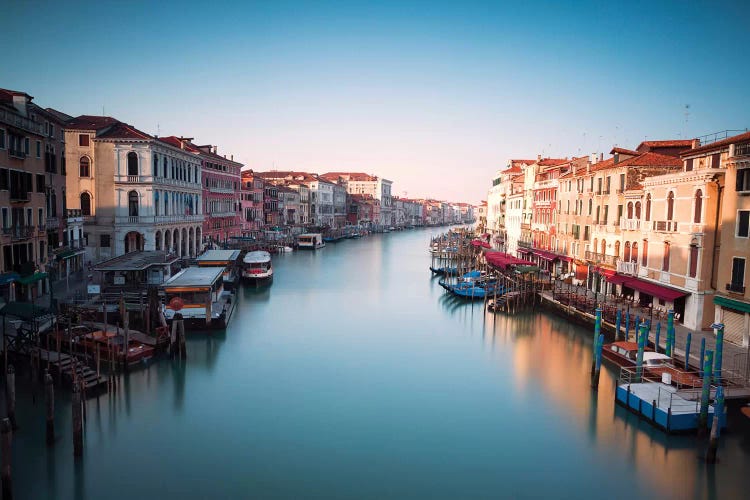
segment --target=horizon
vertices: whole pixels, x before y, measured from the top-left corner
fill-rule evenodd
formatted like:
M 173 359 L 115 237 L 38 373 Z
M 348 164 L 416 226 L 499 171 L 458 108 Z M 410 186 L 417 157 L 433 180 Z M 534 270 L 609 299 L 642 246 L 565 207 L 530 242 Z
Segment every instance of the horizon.
M 607 152 L 614 146 L 634 148 L 642 141 L 693 138 L 723 130 L 747 128 L 750 107 L 745 94 L 750 70 L 740 64 L 750 37 L 742 22 L 750 12 L 750 6 L 744 2 L 631 4 L 580 3 L 573 7 L 547 2 L 520 5 L 491 2 L 451 3 L 317 4 L 286 2 L 221 5 L 219 15 L 182 1 L 178 10 L 168 4 L 103 4 L 44 5 L 34 23 L 9 23 L 0 35 L 0 44 L 23 56 L 4 77 L 0 86 L 29 93 L 39 105 L 74 115 L 110 115 L 153 135 L 194 137 L 197 144 L 213 144 L 253 171 L 286 170 L 317 172 L 348 171 L 369 173 L 394 181 L 394 195 L 411 198 L 431 198 L 476 204 L 485 199 L 493 175 L 512 158 L 565 157 Z M 21 18 L 28 5 L 14 2 L 5 9 L 9 19 Z M 79 28 L 81 35 L 70 37 L 71 27 Z

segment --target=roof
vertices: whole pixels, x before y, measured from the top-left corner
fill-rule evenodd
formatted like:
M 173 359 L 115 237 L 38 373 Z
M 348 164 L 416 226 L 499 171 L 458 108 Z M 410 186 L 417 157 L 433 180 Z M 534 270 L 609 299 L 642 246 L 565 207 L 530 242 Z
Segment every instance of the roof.
M 365 173 L 357 172 L 329 172 L 318 176 L 328 181 L 334 182 L 338 181 L 339 178 L 343 178 L 348 181 L 362 182 L 365 181 L 371 181 L 373 182 L 378 180 L 378 176 L 373 176 Z
M 611 151 L 610 150 L 610 154 L 616 154 L 614 153 L 625 154 L 635 156 L 642 154 L 637 151 L 631 150 L 624 148 L 617 147 L 613 147 Z
M 116 119 L 111 117 L 105 116 L 81 115 L 70 120 L 66 124 L 66 128 L 69 129 L 92 130 L 99 130 L 120 122 Z
M 154 139 L 151 135 L 141 131 L 130 125 L 121 122 L 117 122 L 110 128 L 101 134 L 97 135 L 97 139 L 124 139 L 147 140 Z
M 734 136 L 703 146 L 685 151 L 680 155 L 683 157 L 690 156 L 698 153 L 702 153 L 719 149 L 721 149 L 731 144 L 746 141 L 750 141 L 750 132 L 745 132 L 745 133 Z
M 228 262 L 235 261 L 238 259 L 240 252 L 239 250 L 208 250 L 196 259 L 199 263 L 204 262 Z
M 249 252 L 244 256 L 243 262 L 248 264 L 255 263 L 263 263 L 271 261 L 271 256 L 269 252 L 265 251 L 252 251 L 254 252 Z
M 189 267 L 179 272 L 173 276 L 163 284 L 163 288 L 184 287 L 201 287 L 212 286 L 221 279 L 224 271 L 224 267 Z
M 162 142 L 181 149 L 223 162 L 232 163 L 242 166 L 242 164 L 231 159 L 210 151 L 211 146 L 200 146 L 195 144 L 188 138 L 173 136 L 157 137 L 157 139 Z
M 537 162 L 538 165 L 543 166 L 553 166 L 560 165 L 571 161 L 566 158 L 564 159 L 545 158 L 538 161 Z
M 17 96 L 22 96 L 27 97 L 30 101 L 34 98 L 28 94 L 24 92 L 11 90 L 9 89 L 4 89 L 0 88 L 0 101 L 8 101 L 12 102 L 13 98 Z
M 170 265 L 180 259 L 174 255 L 169 255 L 163 251 L 141 251 L 139 252 L 130 252 L 98 264 L 94 266 L 94 270 L 99 271 L 137 271 L 144 270 L 150 267 L 159 265 L 162 266 Z
M 678 158 L 671 156 L 657 153 L 647 152 L 635 157 L 626 159 L 616 164 L 617 167 L 626 166 L 657 166 L 678 167 L 682 167 L 682 161 Z
M 693 143 L 693 139 L 688 139 L 684 140 L 667 140 L 647 141 L 642 141 L 636 149 L 639 153 L 642 149 L 651 148 L 670 148 L 687 147 L 691 147 Z
M 671 358 L 665 354 L 651 351 L 644 351 L 643 356 L 643 361 L 655 359 L 664 360 L 671 360 Z

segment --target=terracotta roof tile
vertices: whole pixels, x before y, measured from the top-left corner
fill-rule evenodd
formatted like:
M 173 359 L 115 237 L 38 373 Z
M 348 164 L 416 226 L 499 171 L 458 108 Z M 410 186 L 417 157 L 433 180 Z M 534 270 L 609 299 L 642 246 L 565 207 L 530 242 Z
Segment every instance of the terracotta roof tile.
M 648 141 L 644 141 L 635 149 L 639 151 L 644 147 L 653 148 L 675 147 L 679 147 L 692 146 L 692 139 L 688 139 L 684 140 L 666 140 Z
M 610 154 L 616 154 L 614 153 L 625 154 L 635 156 L 642 154 L 636 151 L 618 147 L 613 147 L 611 151 L 610 150 Z
M 568 162 L 571 161 L 566 158 L 567 159 L 559 159 L 545 158 L 538 161 L 537 164 L 541 166 L 554 166 L 563 164 Z
M 703 146 L 693 149 L 685 151 L 680 155 L 685 157 L 704 152 L 720 149 L 731 144 L 750 140 L 750 132 L 745 132 L 745 133 L 734 136 Z
M 118 120 L 112 117 L 106 116 L 82 115 L 69 120 L 66 124 L 66 128 L 70 129 L 87 130 L 99 130 L 110 126 L 120 122 Z
M 130 125 L 121 122 L 117 122 L 110 128 L 104 132 L 97 135 L 96 139 L 123 139 L 146 140 L 154 139 L 151 135 L 141 131 Z
M 615 165 L 618 167 L 627 166 L 653 166 L 676 167 L 682 167 L 682 161 L 678 158 L 671 156 L 657 153 L 647 152 L 635 157 L 624 160 Z

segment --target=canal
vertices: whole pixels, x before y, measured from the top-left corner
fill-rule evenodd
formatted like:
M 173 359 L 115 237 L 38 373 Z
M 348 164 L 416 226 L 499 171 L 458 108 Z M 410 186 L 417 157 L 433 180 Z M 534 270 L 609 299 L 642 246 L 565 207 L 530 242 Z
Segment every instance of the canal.
M 57 395 L 57 442 L 51 450 L 44 446 L 44 415 L 39 397 L 33 405 L 26 380 L 19 380 L 18 420 L 21 426 L 13 441 L 13 474 L 16 499 L 238 498 L 599 498 L 747 498 L 750 428 L 736 409 L 730 416 L 730 432 L 722 437 L 718 465 L 709 468 L 701 461 L 702 443 L 692 436 L 666 437 L 613 403 L 614 372 L 604 370 L 598 395 L 589 389 L 591 332 L 550 314 L 540 312 L 496 317 L 484 314 L 481 304 L 457 303 L 445 295 L 429 272 L 428 241 L 435 231 L 415 230 L 339 242 L 316 252 L 301 252 L 275 257 L 275 282 L 269 289 L 241 289 L 234 317 L 225 333 L 189 336 L 187 362 L 160 360 L 123 378 L 116 394 L 88 401 L 84 460 L 73 463 L 68 393 Z

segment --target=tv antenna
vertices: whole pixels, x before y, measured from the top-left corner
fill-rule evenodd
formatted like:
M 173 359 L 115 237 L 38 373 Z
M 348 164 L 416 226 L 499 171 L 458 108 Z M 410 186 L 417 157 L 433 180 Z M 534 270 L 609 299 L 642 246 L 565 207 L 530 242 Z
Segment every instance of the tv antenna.
M 689 118 L 690 110 L 690 106 L 689 104 L 685 104 L 684 109 L 684 115 L 685 117 L 683 135 L 685 137 L 687 137 L 687 133 Z

